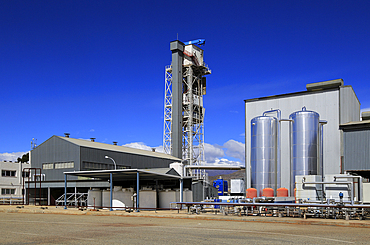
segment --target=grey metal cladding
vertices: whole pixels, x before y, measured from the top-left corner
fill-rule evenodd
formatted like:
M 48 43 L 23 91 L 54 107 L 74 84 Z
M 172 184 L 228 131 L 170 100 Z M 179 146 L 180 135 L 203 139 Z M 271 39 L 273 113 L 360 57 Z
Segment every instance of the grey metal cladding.
M 370 170 L 370 129 L 363 129 L 365 130 L 344 131 L 344 170 Z
M 169 164 L 181 160 L 161 153 L 140 150 L 136 149 L 81 140 L 56 136 L 53 136 L 32 151 L 31 156 L 31 166 L 34 168 L 41 168 L 43 174 L 45 174 L 46 181 L 64 181 L 64 172 L 78 171 L 83 170 L 82 167 L 83 162 L 103 164 L 99 166 L 106 166 L 110 165 L 114 168 L 113 161 L 104 157 L 107 155 L 111 157 L 116 161 L 117 167 L 136 168 L 140 168 L 144 169 L 149 168 L 168 168 Z M 55 169 L 55 163 L 67 163 L 70 162 L 74 162 L 74 168 L 65 168 Z M 53 169 L 42 169 L 44 163 L 53 163 L 54 165 Z M 69 176 L 68 179 L 72 180 L 79 179 L 76 176 Z
M 113 158 L 118 166 L 121 165 L 126 166 L 130 168 L 143 168 L 141 169 L 150 168 L 168 168 L 170 163 L 174 163 L 174 160 L 147 156 L 143 155 L 128 153 L 118 152 L 106 150 L 85 147 L 81 147 L 81 163 L 84 161 L 110 164 L 114 164 L 110 159 L 106 159 L 105 156 L 106 155 Z
M 359 121 L 360 119 L 360 103 L 356 95 L 353 90 L 352 86 L 341 86 L 340 89 L 340 117 L 339 124 L 342 124 L 355 121 Z
M 69 168 L 68 171 L 72 171 L 74 170 L 78 171 L 80 170 L 78 162 L 79 162 L 80 156 L 79 146 L 65 141 L 60 138 L 56 136 L 53 136 L 44 142 L 32 151 L 31 156 L 31 164 L 32 168 L 41 168 L 43 173 L 47 181 L 58 180 L 63 180 L 64 176 L 63 172 L 67 169 L 42 169 L 43 163 L 51 163 L 70 162 L 74 161 L 74 168 Z

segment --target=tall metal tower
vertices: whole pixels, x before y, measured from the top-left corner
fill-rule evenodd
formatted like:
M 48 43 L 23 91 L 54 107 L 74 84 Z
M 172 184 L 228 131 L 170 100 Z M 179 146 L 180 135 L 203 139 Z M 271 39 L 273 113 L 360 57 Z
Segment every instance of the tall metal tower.
M 203 105 L 203 97 L 206 93 L 206 79 L 205 75 L 211 74 L 210 70 L 203 60 L 203 50 L 194 44 L 202 45 L 205 41 L 202 39 L 192 41 L 184 43 L 177 40 L 170 43 L 170 48 L 172 52 L 172 65 L 165 68 L 165 94 L 164 117 L 164 131 L 163 144 L 165 153 L 170 154 L 176 157 L 186 160 L 188 165 L 201 165 L 205 162 L 204 153 L 204 121 L 205 109 Z M 197 170 L 193 170 L 192 175 L 200 178 L 204 178 L 204 171 Z

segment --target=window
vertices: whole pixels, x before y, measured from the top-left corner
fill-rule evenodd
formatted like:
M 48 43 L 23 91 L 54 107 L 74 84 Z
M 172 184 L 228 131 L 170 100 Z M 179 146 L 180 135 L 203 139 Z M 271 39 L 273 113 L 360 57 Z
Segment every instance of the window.
M 42 166 L 43 169 L 53 169 L 54 168 L 54 164 L 52 163 L 43 163 Z
M 14 170 L 2 170 L 2 177 L 16 177 L 16 171 Z
M 2 188 L 1 193 L 3 195 L 14 195 L 15 193 L 15 189 L 8 189 Z
M 61 163 L 55 163 L 55 169 L 59 169 L 70 168 L 74 168 L 74 162 L 63 162 Z
M 111 164 L 99 163 L 89 162 L 83 161 L 82 166 L 82 170 L 111 170 L 115 168 L 114 164 L 113 163 Z M 128 169 L 132 167 L 128 166 L 117 164 L 117 169 Z
M 24 178 L 28 178 L 30 173 L 27 171 L 23 171 L 22 174 L 23 179 Z

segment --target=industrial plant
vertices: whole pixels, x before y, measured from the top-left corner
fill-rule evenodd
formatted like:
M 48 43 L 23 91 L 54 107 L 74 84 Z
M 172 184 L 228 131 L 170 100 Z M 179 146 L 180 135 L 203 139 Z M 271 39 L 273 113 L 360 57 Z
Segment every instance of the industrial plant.
M 245 108 L 245 168 L 232 166 L 214 166 L 206 164 L 204 148 L 205 137 L 204 122 L 205 115 L 204 100 L 207 85 L 206 78 L 212 72 L 204 61 L 204 38 L 183 42 L 176 40 L 169 43 L 173 62 L 165 68 L 163 143 L 164 153 L 141 150 L 120 146 L 116 142 L 105 144 L 98 142 L 93 138 L 89 141 L 70 137 L 69 132 L 62 136 L 53 136 L 30 151 L 31 166 L 20 170 L 24 179 L 18 181 L 24 191 L 17 190 L 17 200 L 25 204 L 52 205 L 64 207 L 83 207 L 92 209 L 129 210 L 186 209 L 189 214 L 216 213 L 243 215 L 260 215 L 282 217 L 313 217 L 355 219 L 365 219 L 370 217 L 370 112 L 360 112 L 360 103 L 352 87 L 340 79 L 307 84 L 305 91 L 244 100 Z M 245 170 L 245 177 L 225 181 L 222 177 L 210 183 L 207 169 Z M 11 194 L 12 191 L 2 191 L 2 195 Z

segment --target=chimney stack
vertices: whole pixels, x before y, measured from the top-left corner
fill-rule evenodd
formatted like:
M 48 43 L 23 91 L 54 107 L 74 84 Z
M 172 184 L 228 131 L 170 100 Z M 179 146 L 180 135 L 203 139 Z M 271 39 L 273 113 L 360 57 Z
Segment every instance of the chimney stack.
M 90 138 L 91 140 L 91 142 L 95 142 L 95 138 Z
M 71 133 L 64 133 L 65 137 L 68 138 L 69 138 L 70 134 Z
M 114 141 L 113 140 L 113 145 L 117 145 L 118 142 Z

